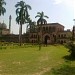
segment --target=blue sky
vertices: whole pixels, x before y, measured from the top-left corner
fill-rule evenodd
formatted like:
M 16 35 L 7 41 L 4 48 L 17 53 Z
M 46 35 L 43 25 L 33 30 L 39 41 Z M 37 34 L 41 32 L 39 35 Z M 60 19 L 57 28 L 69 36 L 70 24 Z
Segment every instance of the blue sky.
M 50 18 L 45 20 L 49 21 L 47 22 L 49 23 L 53 23 L 57 22 L 65 26 L 65 29 L 72 29 L 72 27 L 74 24 L 73 19 L 75 18 L 74 15 L 75 14 L 74 9 L 75 5 L 74 7 L 75 3 L 75 0 L 22 0 L 24 1 L 32 7 L 32 10 L 29 10 L 30 15 L 32 20 L 35 21 L 37 21 L 38 18 L 35 19 L 35 17 L 37 13 L 38 12 L 39 12 L 43 11 L 45 15 L 46 15 Z M 9 26 L 9 15 L 13 16 L 12 17 L 12 20 L 11 33 L 14 32 L 12 33 L 18 34 L 19 30 L 19 26 L 16 22 L 15 20 L 16 16 L 15 12 L 16 8 L 15 9 L 15 4 L 21 0 L 11 0 L 13 1 L 9 0 L 5 0 L 5 2 L 8 4 L 4 7 L 6 8 L 6 12 L 4 16 L 0 16 L 0 22 L 3 22 L 3 20 L 6 24 L 8 28 Z M 27 24 L 23 25 L 23 34 L 26 30 L 26 25 Z

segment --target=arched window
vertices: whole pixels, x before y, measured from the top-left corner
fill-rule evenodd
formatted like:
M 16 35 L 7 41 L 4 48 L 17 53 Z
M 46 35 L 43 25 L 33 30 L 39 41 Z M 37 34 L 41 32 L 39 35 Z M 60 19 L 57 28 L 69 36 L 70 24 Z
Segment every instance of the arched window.
M 45 31 L 45 27 L 43 27 L 43 31 Z
M 46 32 L 48 32 L 48 27 L 46 27 Z
M 60 34 L 58 36 L 60 39 Z

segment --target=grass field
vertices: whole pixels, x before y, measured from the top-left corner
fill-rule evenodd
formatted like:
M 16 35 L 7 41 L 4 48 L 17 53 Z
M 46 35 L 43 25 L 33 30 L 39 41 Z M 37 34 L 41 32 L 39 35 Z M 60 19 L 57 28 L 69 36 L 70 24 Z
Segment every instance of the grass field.
M 75 75 L 75 70 L 74 72 L 75 68 L 74 67 L 75 61 L 73 61 L 69 62 L 65 60 L 67 59 L 64 59 L 64 55 L 65 56 L 69 55 L 68 50 L 69 49 L 67 49 L 63 46 L 59 45 L 55 46 L 49 45 L 51 46 L 43 47 L 42 48 L 39 52 L 38 48 L 39 49 L 37 46 L 32 46 L 26 47 L 28 46 L 24 47 L 17 47 L 19 46 L 15 47 L 10 47 L 10 46 L 5 49 L 0 49 L 0 75 L 71 75 L 69 74 L 74 75 Z M 71 72 L 69 70 L 71 69 L 72 70 Z M 66 71 L 64 70 L 69 69 Z M 72 74 L 71 73 L 72 72 Z

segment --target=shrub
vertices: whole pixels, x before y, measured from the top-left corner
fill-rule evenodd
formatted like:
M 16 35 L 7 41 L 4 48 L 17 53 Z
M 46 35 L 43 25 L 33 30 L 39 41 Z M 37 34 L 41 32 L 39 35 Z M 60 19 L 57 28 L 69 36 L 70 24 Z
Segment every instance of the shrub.
M 69 50 L 71 56 L 75 57 L 75 43 L 71 42 L 69 42 L 67 46 Z

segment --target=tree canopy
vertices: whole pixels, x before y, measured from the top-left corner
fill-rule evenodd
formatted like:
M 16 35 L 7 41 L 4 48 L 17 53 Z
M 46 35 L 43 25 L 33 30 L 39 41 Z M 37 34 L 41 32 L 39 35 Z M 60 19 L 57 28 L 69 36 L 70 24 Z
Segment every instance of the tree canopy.
M 6 2 L 4 0 L 0 0 L 0 17 L 2 14 L 3 16 L 6 11 L 6 8 L 5 10 L 4 5 L 6 5 Z

